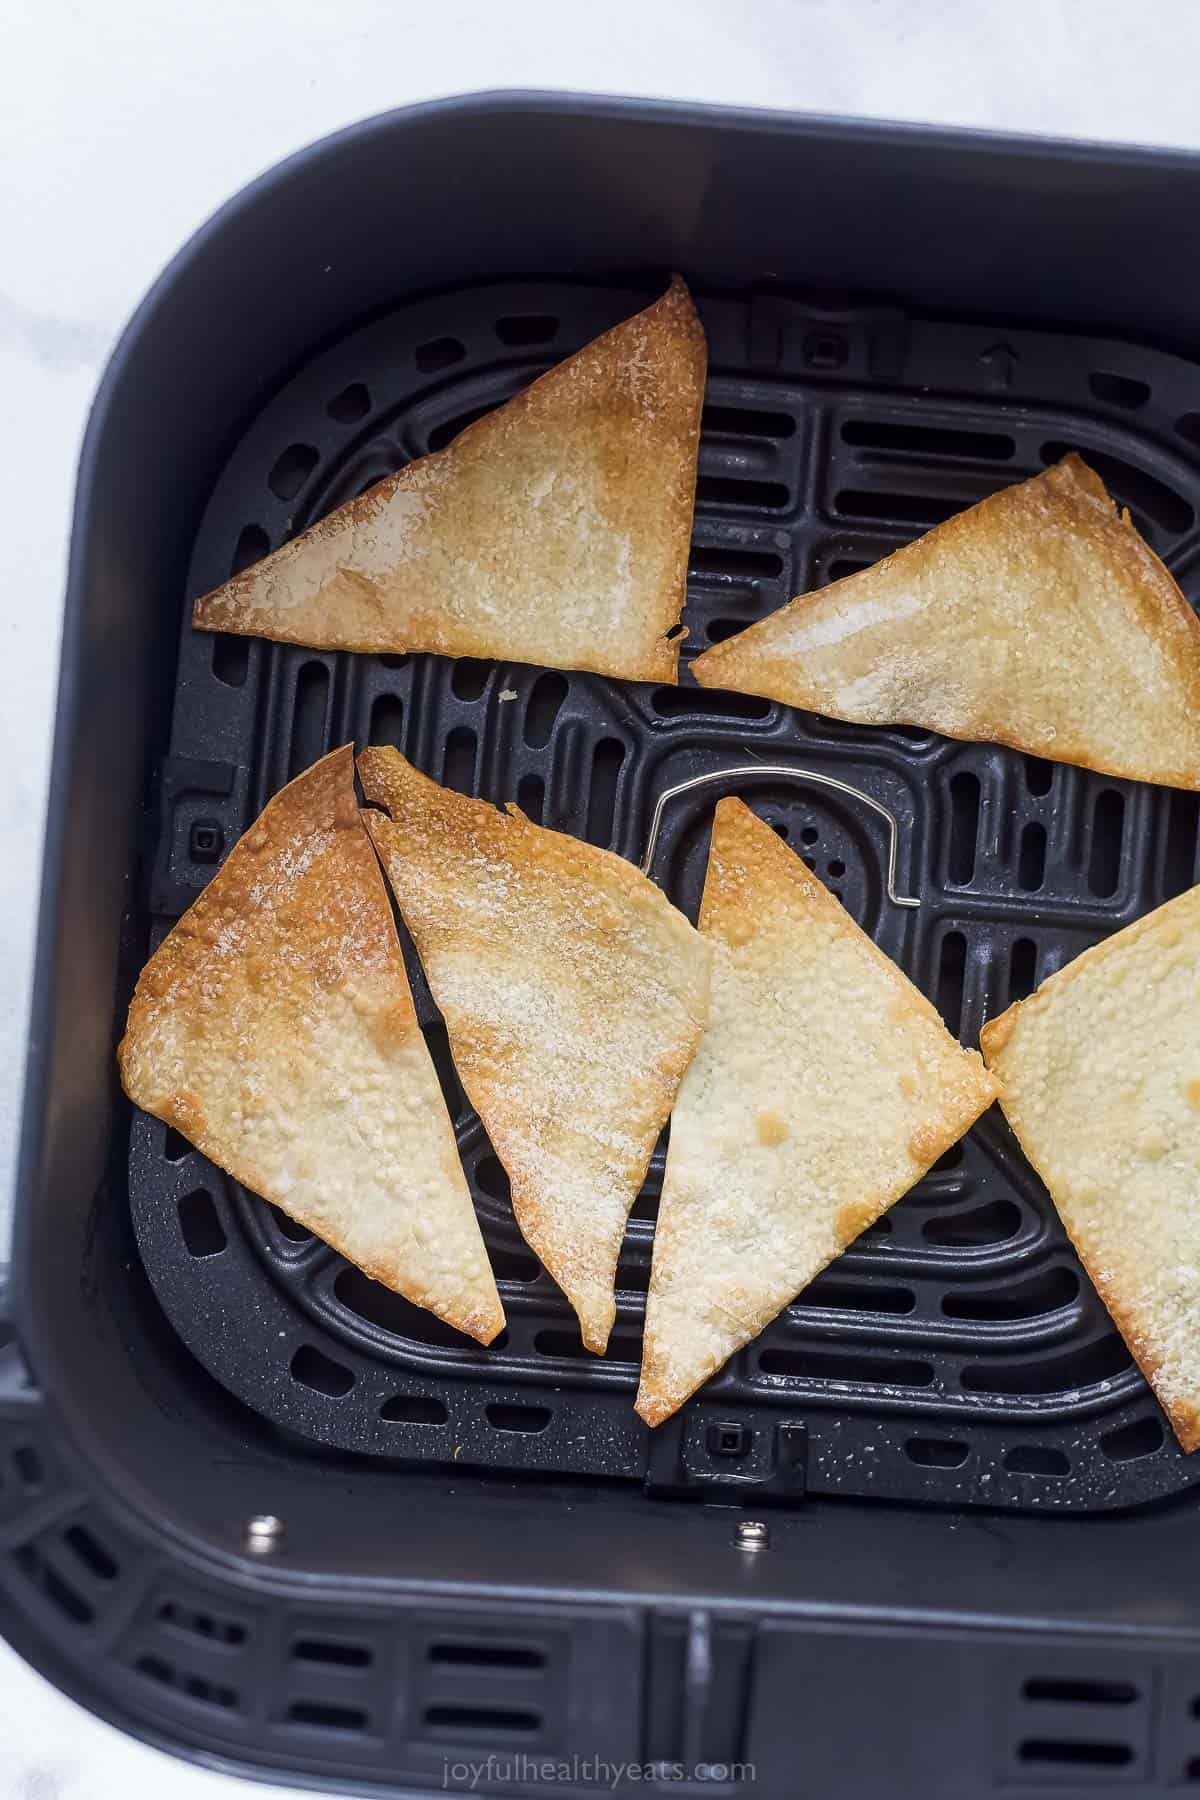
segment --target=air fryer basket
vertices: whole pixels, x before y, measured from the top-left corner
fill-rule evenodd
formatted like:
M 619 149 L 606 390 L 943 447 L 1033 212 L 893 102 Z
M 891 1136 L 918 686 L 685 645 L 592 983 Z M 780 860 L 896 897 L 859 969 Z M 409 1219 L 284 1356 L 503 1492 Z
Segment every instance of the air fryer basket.
M 0 1403 L 0 1592 L 7 1635 L 66 1688 L 133 1730 L 190 1753 L 318 1782 L 574 1793 L 631 1763 L 672 1791 L 756 1780 L 761 1791 L 970 1795 L 1010 1782 L 1088 1796 L 1109 1782 L 1154 1793 L 1200 1775 L 1200 1610 L 1174 1569 L 1194 1552 L 1198 1463 L 1182 1455 L 997 1110 L 667 1426 L 650 1435 L 631 1412 L 661 1156 L 632 1215 L 608 1357 L 587 1356 L 568 1308 L 515 1231 L 501 1168 L 455 1079 L 443 1029 L 415 964 L 417 1006 L 443 1080 L 510 1323 L 485 1352 L 368 1280 L 116 1095 L 111 1052 L 136 970 L 274 790 L 334 743 L 394 742 L 433 776 L 640 859 L 657 795 L 697 772 L 765 766 L 731 780 L 930 996 L 963 1039 L 1047 973 L 1195 880 L 1200 800 L 919 731 L 857 729 L 742 695 L 621 684 L 516 665 L 329 654 L 191 631 L 185 602 L 466 423 L 651 297 L 674 266 L 691 280 L 711 345 L 684 657 L 1077 447 L 1195 598 L 1200 598 L 1200 376 L 1177 305 L 1194 247 L 1155 234 L 1200 191 L 1190 159 L 610 103 L 515 97 L 458 102 L 375 121 L 298 157 L 230 206 L 173 265 L 128 332 L 98 401 L 79 481 L 13 1287 L 17 1302 Z M 695 916 L 717 786 L 680 798 L 666 815 L 654 875 Z M 884 823 L 851 799 L 770 776 L 774 764 L 835 774 L 881 801 L 900 822 L 900 884 L 923 904 L 906 913 L 886 901 Z M 267 1513 L 283 1526 L 266 1557 L 248 1522 Z
M 176 1330 L 209 1370 L 261 1415 L 326 1445 L 391 1457 L 740 1489 L 757 1485 L 1017 1508 L 1115 1508 L 1179 1491 L 1200 1477 L 1176 1444 L 997 1110 L 651 1442 L 632 1408 L 659 1173 L 639 1203 L 619 1272 L 619 1320 L 603 1361 L 583 1350 L 571 1311 L 516 1232 L 502 1171 L 454 1076 L 442 1027 L 420 982 L 424 1014 L 503 1289 L 509 1329 L 486 1352 L 372 1281 L 216 1171 L 157 1120 L 133 1117 L 130 1201 L 144 1265 Z M 194 632 L 183 614 L 172 749 L 160 777 L 150 928 L 161 936 L 276 788 L 338 742 L 394 742 L 431 775 L 639 860 L 657 795 L 695 772 L 773 763 L 837 773 L 883 800 L 900 820 L 905 881 L 923 905 L 910 916 L 885 899 L 886 825 L 849 799 L 767 777 L 731 780 L 840 894 L 857 919 L 940 1004 L 950 1028 L 975 1044 L 981 1024 L 1083 948 L 1193 882 L 1198 799 L 907 729 L 881 731 L 818 720 L 752 696 L 614 683 L 598 677 L 435 658 L 337 656 Z M 1000 359 L 994 327 L 931 327 L 885 309 L 699 292 L 711 357 L 687 612 L 688 655 L 811 586 L 833 579 L 1075 446 L 1084 451 L 1165 556 L 1187 546 L 1200 502 L 1200 470 L 1148 437 L 1150 393 L 1171 419 L 1200 407 L 1200 372 L 1101 340 L 1071 340 L 1009 330 Z M 470 420 L 643 302 L 645 292 L 546 282 L 482 284 L 408 303 L 307 361 L 258 415 L 227 462 L 198 529 L 186 591 L 198 595 L 413 456 L 440 447 Z M 668 893 L 695 917 L 717 787 L 674 802 L 653 867 Z M 800 1420 L 808 1440 L 800 1457 L 772 1429 Z M 1018 410 L 1009 389 L 1021 366 L 1031 368 Z

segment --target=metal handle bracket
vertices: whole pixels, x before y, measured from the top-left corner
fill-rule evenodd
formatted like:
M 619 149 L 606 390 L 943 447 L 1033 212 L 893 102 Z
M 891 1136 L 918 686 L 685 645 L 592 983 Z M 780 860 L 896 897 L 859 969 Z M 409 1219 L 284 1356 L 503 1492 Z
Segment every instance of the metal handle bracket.
M 886 888 L 888 900 L 898 907 L 911 909 L 921 906 L 919 897 L 900 894 L 896 887 L 896 870 L 899 842 L 899 824 L 894 814 L 874 797 L 839 779 L 823 773 L 786 766 L 756 762 L 698 775 L 668 788 L 657 799 L 651 821 L 645 853 L 640 866 L 642 872 L 649 876 L 666 806 L 674 799 L 694 789 L 719 783 L 728 784 L 744 777 L 771 777 L 832 789 L 855 800 L 885 820 L 889 828 Z

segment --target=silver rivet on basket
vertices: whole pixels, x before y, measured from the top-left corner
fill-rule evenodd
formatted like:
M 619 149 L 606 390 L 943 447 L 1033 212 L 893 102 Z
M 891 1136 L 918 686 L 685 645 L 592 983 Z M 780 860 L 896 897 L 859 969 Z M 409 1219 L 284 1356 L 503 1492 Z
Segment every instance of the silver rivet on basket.
M 283 1521 L 275 1515 L 255 1515 L 248 1521 L 246 1529 L 246 1548 L 253 1554 L 266 1555 L 277 1549 L 284 1535 Z
M 741 1520 L 737 1525 L 735 1531 L 735 1543 L 740 1548 L 753 1551 L 764 1550 L 770 1546 L 770 1533 L 766 1522 L 754 1520 Z
M 900 828 L 897 817 L 882 803 L 862 790 L 837 778 L 815 771 L 757 762 L 698 775 L 672 786 L 659 795 L 653 812 L 644 855 L 640 867 L 643 874 L 650 875 L 665 808 L 675 798 L 694 789 L 715 784 L 730 785 L 739 779 L 768 777 L 824 787 L 850 797 L 887 822 L 889 836 L 885 886 L 889 902 L 900 908 L 918 908 L 921 903 L 919 897 L 901 894 L 896 886 Z

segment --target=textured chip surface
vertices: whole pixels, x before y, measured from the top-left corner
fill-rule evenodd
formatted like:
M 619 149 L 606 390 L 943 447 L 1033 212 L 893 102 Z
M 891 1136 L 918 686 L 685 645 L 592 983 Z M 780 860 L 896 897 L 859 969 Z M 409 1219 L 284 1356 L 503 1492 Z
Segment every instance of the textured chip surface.
M 505 1322 L 435 1069 L 419 1028 L 384 882 L 356 805 L 350 745 L 320 760 L 276 795 L 141 972 L 118 1055 L 125 1090 L 135 1103 L 173 1126 L 235 1179 L 282 1209 L 386 1285 L 486 1344 Z
M 1002 1082 L 1001 1105 L 1024 1150 L 1041 1176 L 1104 1303 L 1152 1386 L 1185 1451 L 1200 1447 L 1200 888 L 1193 888 L 1086 952 L 984 1028 L 984 1057 Z
M 1040 475 L 988 498 L 873 566 L 804 596 L 707 651 L 691 665 L 700 684 L 757 693 L 829 716 L 866 724 L 902 723 L 969 740 L 987 740 L 1115 775 L 1188 788 L 1200 787 L 1200 625 L 1167 569 L 1109 498 L 1100 479 L 1073 453 Z
M 677 624 L 684 602 L 706 363 L 705 336 L 685 285 L 677 277 L 660 301 L 605 333 L 459 435 L 447 448 L 407 465 L 194 605 L 193 623 L 204 629 L 246 633 L 320 648 L 383 652 L 428 651 L 454 656 L 495 657 L 667 684 L 677 681 L 679 639 L 665 636 Z
M 699 924 L 714 951 L 709 1025 L 680 1091 L 673 1118 L 648 1299 L 638 1413 L 652 1426 L 662 1422 L 801 1291 L 816 1274 L 909 1188 L 993 1100 L 997 1088 L 976 1053 L 964 1050 L 948 1033 L 934 1009 L 775 833 L 735 797 L 718 804 Z
M 615 1314 L 614 1276 L 627 1217 L 707 1016 L 710 951 L 703 939 L 650 881 L 621 857 L 436 785 L 390 748 L 371 748 L 359 757 L 360 776 L 367 798 L 388 810 L 364 814 L 445 1021 L 455 1065 L 510 1180 L 515 1217 L 524 1235 L 575 1308 L 587 1348 L 604 1350 Z

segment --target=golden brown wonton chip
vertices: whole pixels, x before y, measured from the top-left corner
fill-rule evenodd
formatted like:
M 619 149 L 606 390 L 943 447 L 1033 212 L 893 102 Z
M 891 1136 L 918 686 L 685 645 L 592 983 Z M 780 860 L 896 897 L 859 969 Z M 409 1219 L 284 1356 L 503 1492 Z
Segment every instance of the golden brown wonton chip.
M 637 1411 L 651 1426 L 662 1423 L 739 1348 L 753 1339 L 820 1271 L 917 1181 L 989 1104 L 996 1091 L 977 1054 L 963 1049 L 948 1033 L 934 1009 L 793 852 L 739 800 L 727 797 L 717 808 L 699 923 L 714 950 L 709 1024 L 676 1100 L 655 1241 Z
M 177 1129 L 236 1180 L 278 1206 L 383 1283 L 486 1344 L 502 1329 L 504 1317 L 433 1064 L 418 1025 L 383 879 L 356 806 L 350 745 L 320 760 L 276 795 L 147 964 L 138 981 L 118 1057 L 130 1099 Z
M 320 648 L 383 652 L 430 651 L 452 656 L 492 657 L 602 673 L 635 681 L 675 682 L 679 639 L 668 639 L 684 601 L 706 362 L 705 337 L 685 285 L 677 278 L 660 301 L 610 330 L 459 434 L 446 448 L 402 468 L 195 604 L 194 625 L 204 629 L 246 633 Z
M 604 1351 L 615 1312 L 613 1277 L 628 1215 L 707 1016 L 709 947 L 656 887 L 623 858 L 437 785 L 387 747 L 363 751 L 358 765 L 366 796 L 388 812 L 364 814 L 446 1024 L 456 1068 L 509 1176 L 517 1224 L 576 1309 L 587 1348 Z

